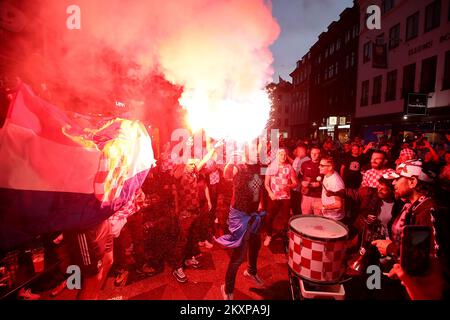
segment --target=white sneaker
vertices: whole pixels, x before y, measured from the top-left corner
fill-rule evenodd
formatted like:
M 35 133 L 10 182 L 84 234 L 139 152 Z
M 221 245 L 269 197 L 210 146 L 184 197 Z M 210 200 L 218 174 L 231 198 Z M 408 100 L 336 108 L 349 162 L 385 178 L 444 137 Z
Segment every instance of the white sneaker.
M 233 294 L 227 294 L 225 291 L 225 284 L 222 284 L 221 287 L 221 291 L 223 300 L 232 300 L 234 299 Z
M 175 277 L 177 281 L 181 283 L 185 283 L 187 280 L 187 276 L 185 274 L 183 269 L 182 268 L 178 268 L 172 272 L 173 276 Z
M 255 275 L 250 274 L 247 269 L 246 269 L 243 274 L 245 277 L 254 281 L 257 286 L 263 287 L 264 286 L 264 282 L 257 274 Z
M 270 244 L 271 240 L 271 236 L 266 236 L 265 240 L 264 241 L 264 246 L 268 247 Z

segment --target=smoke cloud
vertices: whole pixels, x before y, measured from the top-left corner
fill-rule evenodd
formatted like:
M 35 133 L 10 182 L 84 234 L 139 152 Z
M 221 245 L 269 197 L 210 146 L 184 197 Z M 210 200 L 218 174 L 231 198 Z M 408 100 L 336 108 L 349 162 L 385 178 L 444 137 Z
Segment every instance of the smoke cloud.
M 112 100 L 124 101 L 133 108 L 138 117 L 150 119 L 158 114 L 176 106 L 178 98 L 189 93 L 201 91 L 210 100 L 234 99 L 253 94 L 270 82 L 273 71 L 271 67 L 273 59 L 269 47 L 278 36 L 280 29 L 272 16 L 270 2 L 262 0 L 181 0 L 150 1 L 94 0 L 40 0 L 39 5 L 34 4 L 33 12 L 27 11 L 27 1 L 7 1 L 27 14 L 30 22 L 26 29 L 36 35 L 23 64 L 23 71 L 29 81 L 37 83 L 45 82 L 50 88 L 51 98 L 65 108 L 83 112 L 98 112 L 110 108 Z M 81 30 L 69 30 L 65 25 L 70 15 L 66 11 L 67 7 L 74 4 L 80 8 Z

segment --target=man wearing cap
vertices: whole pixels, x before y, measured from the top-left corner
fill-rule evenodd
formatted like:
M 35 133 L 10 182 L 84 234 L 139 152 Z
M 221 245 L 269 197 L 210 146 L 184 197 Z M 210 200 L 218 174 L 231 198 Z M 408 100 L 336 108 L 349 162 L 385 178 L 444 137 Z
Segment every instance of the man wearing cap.
M 400 246 L 403 227 L 407 225 L 414 225 L 427 226 L 431 227 L 433 232 L 432 236 L 433 242 L 432 251 L 433 253 L 438 249 L 435 240 L 435 233 L 433 212 L 435 212 L 437 207 L 435 201 L 428 193 L 427 186 L 434 181 L 428 174 L 423 171 L 421 161 L 414 160 L 410 160 L 400 164 L 397 168 L 397 172 L 387 173 L 383 177 L 387 179 L 394 178 L 394 190 L 396 199 L 403 199 L 407 201 L 400 214 L 395 220 L 392 225 L 392 240 L 376 240 L 372 242 L 378 249 L 382 255 L 394 255 L 398 256 Z

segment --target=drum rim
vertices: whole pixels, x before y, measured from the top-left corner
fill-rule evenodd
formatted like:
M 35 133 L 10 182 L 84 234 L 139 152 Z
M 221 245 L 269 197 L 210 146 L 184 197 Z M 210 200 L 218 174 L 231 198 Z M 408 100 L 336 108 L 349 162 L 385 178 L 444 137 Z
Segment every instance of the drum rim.
M 295 215 L 289 219 L 289 230 L 290 230 L 297 234 L 302 236 L 309 240 L 311 240 L 323 242 L 335 242 L 345 240 L 347 240 L 349 235 L 349 229 L 346 225 L 341 222 L 327 217 L 314 215 L 305 215 L 301 214 L 303 215 Z M 295 219 L 301 218 L 303 217 L 318 217 L 332 221 L 338 224 L 344 228 L 347 232 L 347 234 L 343 236 L 336 238 L 329 238 L 329 239 L 318 237 L 307 235 L 294 229 L 291 225 L 291 222 Z

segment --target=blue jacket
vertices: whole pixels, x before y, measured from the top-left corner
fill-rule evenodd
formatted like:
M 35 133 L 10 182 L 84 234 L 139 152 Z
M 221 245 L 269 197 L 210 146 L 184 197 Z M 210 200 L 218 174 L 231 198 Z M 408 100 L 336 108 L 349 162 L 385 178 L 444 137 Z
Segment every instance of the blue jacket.
M 261 218 L 266 215 L 266 212 L 255 212 L 250 215 L 244 212 L 235 209 L 231 207 L 228 219 L 228 224 L 230 233 L 214 239 L 217 243 L 225 247 L 230 248 L 235 248 L 240 246 L 247 230 L 253 233 L 257 233 L 261 224 Z M 251 225 L 249 230 L 249 222 L 252 217 L 256 217 L 254 221 Z

